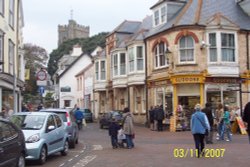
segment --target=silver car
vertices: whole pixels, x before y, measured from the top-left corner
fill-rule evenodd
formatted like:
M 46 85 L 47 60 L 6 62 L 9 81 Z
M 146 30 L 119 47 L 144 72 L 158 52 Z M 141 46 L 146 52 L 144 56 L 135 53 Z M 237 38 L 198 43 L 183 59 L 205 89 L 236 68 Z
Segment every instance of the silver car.
M 45 164 L 47 156 L 60 151 L 63 156 L 67 155 L 69 146 L 68 139 L 68 135 L 66 129 L 65 131 L 65 126 L 62 120 L 58 115 L 53 113 L 37 112 L 24 112 L 20 113 L 17 113 L 11 116 L 10 119 L 12 122 L 22 129 L 25 138 L 27 153 L 26 160 L 38 160 L 40 164 Z
M 62 119 L 64 123 L 69 136 L 68 135 L 69 140 L 69 144 L 70 148 L 75 148 L 75 144 L 79 143 L 78 142 L 79 133 L 78 128 L 78 127 L 75 120 L 72 109 L 68 109 L 52 108 L 48 108 L 46 109 L 41 109 L 40 112 L 50 112 L 58 114 Z

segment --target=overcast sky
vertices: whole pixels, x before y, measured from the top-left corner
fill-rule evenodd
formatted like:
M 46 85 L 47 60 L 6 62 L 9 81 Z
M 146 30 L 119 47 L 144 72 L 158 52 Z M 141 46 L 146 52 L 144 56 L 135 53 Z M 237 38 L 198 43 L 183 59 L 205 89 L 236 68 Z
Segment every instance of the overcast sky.
M 52 50 L 57 48 L 58 35 L 57 30 L 58 25 L 67 25 L 68 21 L 71 17 L 70 11 L 73 10 L 73 19 L 79 24 L 86 26 L 90 26 L 90 37 L 101 32 L 109 32 L 116 28 L 117 26 L 125 20 L 137 21 L 141 21 L 146 16 L 152 14 L 150 8 L 159 0 L 23 0 L 24 20 L 25 24 L 24 31 L 24 43 L 30 43 L 35 44 L 46 49 L 49 54 Z

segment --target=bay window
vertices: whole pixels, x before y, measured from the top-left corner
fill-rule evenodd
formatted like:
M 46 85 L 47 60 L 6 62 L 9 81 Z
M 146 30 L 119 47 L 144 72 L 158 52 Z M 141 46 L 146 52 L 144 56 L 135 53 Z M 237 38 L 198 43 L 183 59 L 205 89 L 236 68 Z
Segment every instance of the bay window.
M 113 70 L 114 68 L 114 76 L 117 76 L 118 74 L 118 56 L 116 53 L 113 58 L 114 58 L 113 63 L 114 63 L 113 68 L 114 66 Z
M 124 53 L 120 53 L 120 75 L 126 75 L 126 56 L 125 58 L 126 54 Z
M 209 62 L 212 63 L 231 62 L 236 62 L 236 52 L 235 35 L 234 33 L 218 32 L 213 32 L 208 34 L 208 38 L 210 46 L 209 47 Z
M 124 53 L 119 53 L 119 52 L 115 54 L 114 53 L 112 57 L 113 61 L 112 68 L 113 66 L 113 77 L 121 75 L 126 75 L 126 54 Z

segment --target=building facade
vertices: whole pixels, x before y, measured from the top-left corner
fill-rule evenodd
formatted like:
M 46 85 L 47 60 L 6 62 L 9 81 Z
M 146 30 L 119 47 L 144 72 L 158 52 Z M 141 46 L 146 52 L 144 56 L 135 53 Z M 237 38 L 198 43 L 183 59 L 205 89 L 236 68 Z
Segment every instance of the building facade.
M 10 0 L 8 1 L 0 1 L 0 107 L 2 112 L 2 108 L 6 109 L 11 115 L 13 112 L 17 112 L 21 111 L 21 103 L 22 99 L 21 92 L 22 88 L 24 85 L 24 51 L 22 50 L 23 46 L 23 38 L 22 29 L 24 25 L 23 13 L 22 0 Z
M 70 21 L 69 19 L 68 25 L 58 25 L 58 46 L 63 43 L 63 42 L 71 39 L 80 38 L 88 38 L 89 36 L 89 28 L 90 30 L 89 26 L 84 26 L 77 24 L 77 22 L 76 21 L 71 19 Z
M 149 105 L 163 105 L 168 119 L 170 119 L 170 131 L 183 130 L 189 127 L 189 120 L 196 103 L 200 103 L 204 107 L 205 102 L 211 102 L 215 109 L 219 103 L 226 105 L 232 106 L 239 106 L 249 101 L 249 95 L 240 93 L 239 90 L 248 90 L 247 82 L 243 82 L 241 78 L 247 78 L 246 75 L 249 70 L 249 37 L 250 23 L 249 16 L 242 11 L 234 0 L 226 1 L 214 1 L 200 0 L 194 1 L 190 0 L 185 2 L 181 1 L 172 2 L 164 0 L 158 2 L 151 8 L 153 12 L 153 23 L 154 27 L 150 31 L 146 40 L 147 44 L 147 57 L 148 79 Z M 177 107 L 181 105 L 181 111 Z M 241 21 L 237 17 L 243 18 Z M 227 9 L 231 8 L 230 13 Z
M 208 102 L 212 103 L 214 110 L 219 103 L 233 107 L 238 106 L 242 108 L 250 100 L 249 91 L 250 76 L 249 67 L 249 51 L 250 47 L 249 42 L 250 21 L 246 6 L 241 8 L 243 1 L 239 2 L 234 0 L 180 0 L 176 1 L 166 0 L 159 0 L 156 4 L 151 7 L 152 15 L 148 21 L 136 22 L 124 21 L 106 37 L 106 50 L 105 55 L 95 60 L 95 73 L 94 90 L 98 95 L 97 101 L 99 105 L 99 112 L 106 112 L 113 109 L 121 110 L 125 107 L 129 107 L 134 116 L 135 123 L 145 123 L 148 118 L 148 111 L 151 106 L 162 105 L 166 116 L 166 123 L 170 125 L 170 131 L 185 130 L 190 126 L 190 117 L 193 112 L 196 103 L 200 103 L 203 107 Z M 104 77 L 100 80 L 101 69 L 106 72 Z M 141 28 L 147 22 L 148 26 Z M 249 4 L 248 0 L 243 2 Z

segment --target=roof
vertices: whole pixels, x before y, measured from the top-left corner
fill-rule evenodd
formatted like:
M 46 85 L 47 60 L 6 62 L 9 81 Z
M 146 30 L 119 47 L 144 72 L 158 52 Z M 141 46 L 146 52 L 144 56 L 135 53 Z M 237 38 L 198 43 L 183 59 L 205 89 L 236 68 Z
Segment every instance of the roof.
M 68 71 L 70 71 L 68 70 L 72 68 L 72 65 L 73 67 L 75 63 L 84 56 L 88 56 L 91 60 L 92 58 L 93 57 L 88 54 L 86 54 L 82 53 L 81 55 L 76 58 L 78 59 L 74 59 L 76 60 L 72 62 L 70 66 L 59 75 L 59 79 L 60 78 Z
M 139 21 L 128 21 L 126 20 L 124 21 L 111 32 L 108 36 L 114 33 L 125 33 L 130 34 L 135 32 L 138 27 L 139 27 L 141 22 Z
M 92 63 L 90 64 L 83 69 L 74 76 L 77 77 L 85 72 L 89 69 L 95 64 Z
M 199 26 L 204 26 L 204 27 L 208 26 L 210 20 L 216 16 L 218 16 L 222 17 L 228 21 L 235 25 L 240 29 L 245 30 L 250 30 L 250 18 L 234 0 L 187 0 L 187 2 L 181 10 L 171 19 L 166 23 L 160 26 L 151 29 L 147 37 L 149 37 L 159 33 L 177 26 L 190 26 L 194 25 Z M 223 22 L 219 23 L 220 24 Z

